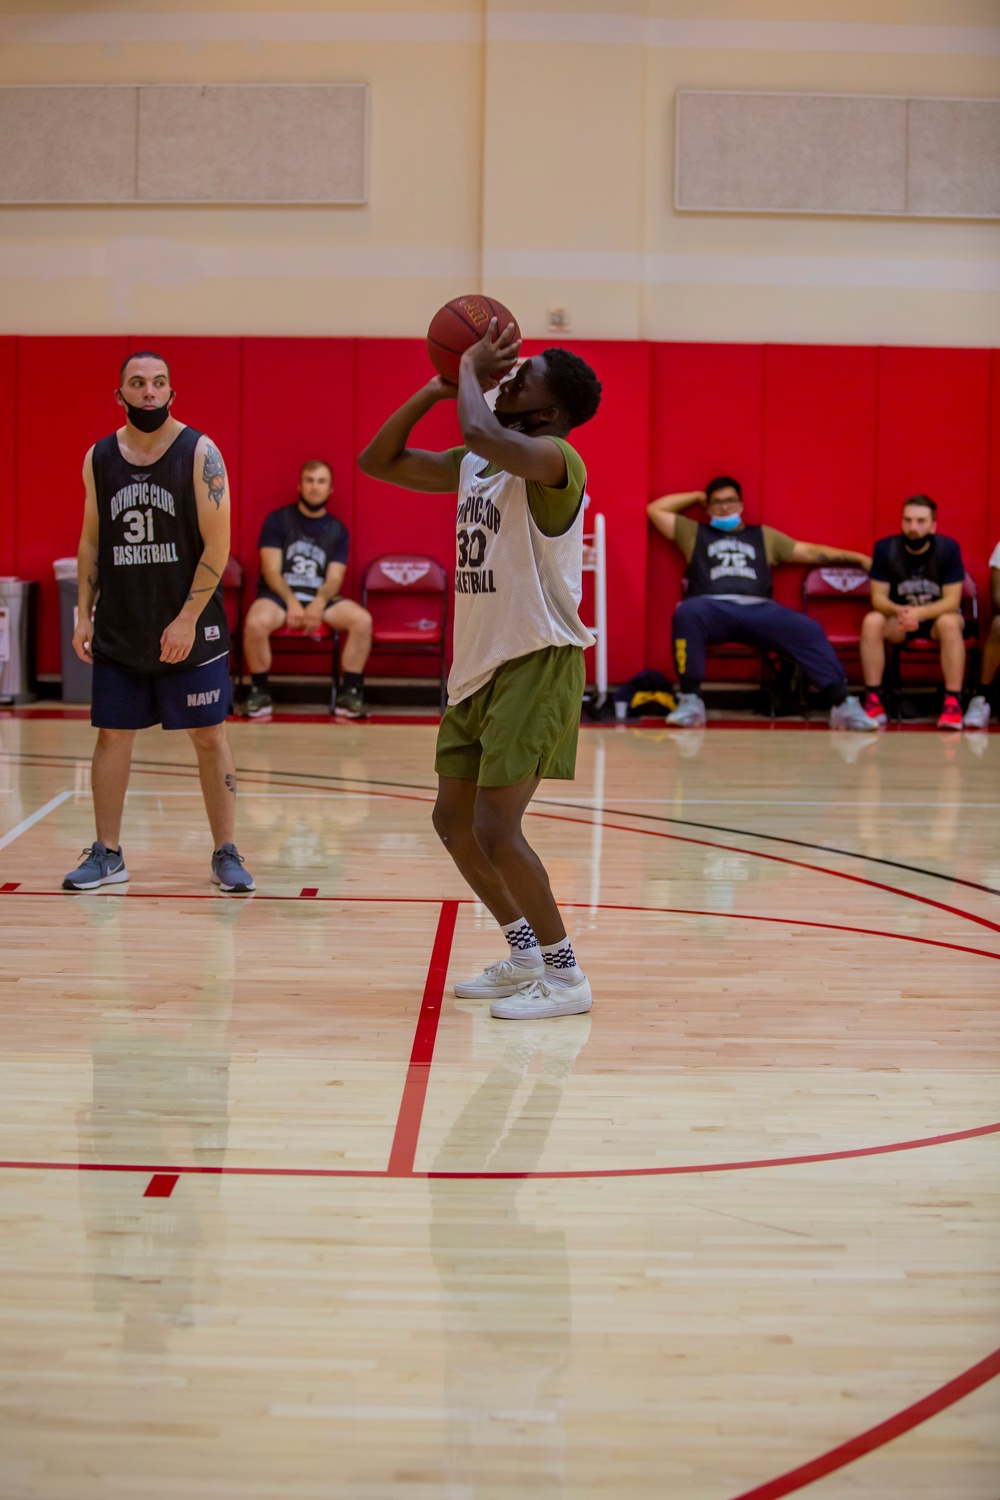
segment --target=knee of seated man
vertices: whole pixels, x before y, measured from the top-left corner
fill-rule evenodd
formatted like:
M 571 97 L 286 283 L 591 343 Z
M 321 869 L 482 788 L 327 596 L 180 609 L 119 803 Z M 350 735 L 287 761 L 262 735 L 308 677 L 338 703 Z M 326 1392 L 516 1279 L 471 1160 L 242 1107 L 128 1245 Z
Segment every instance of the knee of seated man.
M 960 635 L 964 632 L 964 620 L 962 616 L 956 613 L 947 613 L 938 617 L 936 623 L 940 637 Z

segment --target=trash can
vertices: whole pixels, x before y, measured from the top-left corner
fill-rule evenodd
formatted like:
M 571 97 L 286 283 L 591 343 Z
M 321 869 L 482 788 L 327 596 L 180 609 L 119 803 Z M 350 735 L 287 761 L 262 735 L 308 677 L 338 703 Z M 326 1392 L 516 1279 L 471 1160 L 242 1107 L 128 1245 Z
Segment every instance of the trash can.
M 22 704 L 35 701 L 36 696 L 36 635 L 37 583 L 10 577 L 0 577 L 0 703 Z
M 62 700 L 68 703 L 87 704 L 91 703 L 92 667 L 77 656 L 72 644 L 77 622 L 78 609 L 77 558 L 57 558 L 53 565 L 59 591 L 60 609 Z

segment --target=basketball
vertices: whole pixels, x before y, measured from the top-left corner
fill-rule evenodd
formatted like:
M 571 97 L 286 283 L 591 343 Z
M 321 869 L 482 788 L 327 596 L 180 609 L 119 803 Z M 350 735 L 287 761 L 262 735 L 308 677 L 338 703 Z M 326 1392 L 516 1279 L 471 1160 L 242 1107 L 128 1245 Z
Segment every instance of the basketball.
M 520 339 L 520 332 L 515 319 L 506 307 L 497 300 L 480 294 L 469 294 L 451 300 L 436 313 L 429 326 L 427 336 L 428 355 L 434 367 L 443 378 L 454 384 L 458 384 L 460 359 L 465 350 L 484 337 L 491 319 L 496 317 L 499 334 L 512 322 L 516 337 Z

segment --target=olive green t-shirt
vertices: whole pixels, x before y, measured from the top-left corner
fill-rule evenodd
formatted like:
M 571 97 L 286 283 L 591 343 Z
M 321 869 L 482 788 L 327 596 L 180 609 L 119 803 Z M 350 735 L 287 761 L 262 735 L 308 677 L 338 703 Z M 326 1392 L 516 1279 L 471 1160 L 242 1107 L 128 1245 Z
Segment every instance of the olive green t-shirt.
M 761 528 L 763 536 L 767 561 L 770 566 L 790 561 L 796 542 L 786 534 L 764 524 Z M 683 515 L 675 515 L 674 541 L 682 552 L 686 561 L 690 562 L 695 546 L 699 525 L 703 524 Z M 738 536 L 739 530 L 726 534 Z
M 582 458 L 564 438 L 552 437 L 548 440 L 558 445 L 565 457 L 567 476 L 564 485 L 557 487 L 544 486 L 536 481 L 526 480 L 527 497 L 532 517 L 542 534 L 551 537 L 560 536 L 570 528 L 577 514 L 586 486 L 586 471 Z M 458 487 L 460 464 L 469 451 L 466 446 L 448 449 L 445 456 L 451 461 Z M 495 466 L 487 466 L 486 473 L 497 473 Z

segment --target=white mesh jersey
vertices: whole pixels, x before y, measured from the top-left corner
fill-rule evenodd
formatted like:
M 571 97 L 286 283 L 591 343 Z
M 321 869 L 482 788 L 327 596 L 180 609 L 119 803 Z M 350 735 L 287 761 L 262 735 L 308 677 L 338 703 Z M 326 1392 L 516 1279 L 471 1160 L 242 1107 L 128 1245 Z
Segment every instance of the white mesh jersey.
M 593 646 L 594 638 L 580 620 L 578 610 L 582 593 L 583 502 L 569 528 L 559 536 L 547 537 L 531 517 L 526 480 L 503 471 L 483 474 L 487 462 L 471 452 L 461 460 L 458 498 L 454 652 L 448 687 L 450 705 L 460 703 L 482 687 L 502 664 L 548 646 Z

